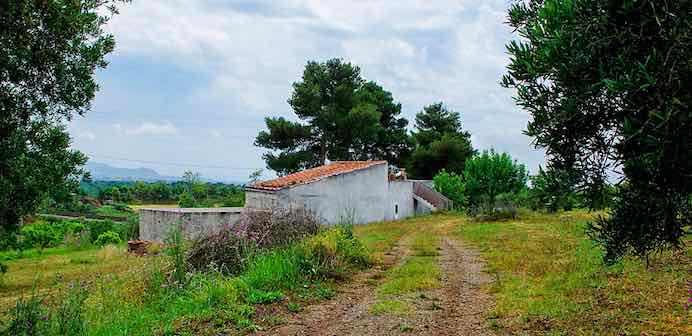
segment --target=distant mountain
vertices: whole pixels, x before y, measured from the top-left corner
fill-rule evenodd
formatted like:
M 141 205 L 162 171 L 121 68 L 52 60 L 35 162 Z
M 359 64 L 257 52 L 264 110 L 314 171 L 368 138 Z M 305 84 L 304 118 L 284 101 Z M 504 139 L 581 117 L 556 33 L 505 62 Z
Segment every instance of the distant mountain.
M 101 163 L 88 161 L 84 168 L 90 172 L 93 180 L 110 181 L 172 181 L 179 180 L 179 178 L 175 177 L 161 175 L 153 169 L 145 168 L 126 168 L 116 167 Z

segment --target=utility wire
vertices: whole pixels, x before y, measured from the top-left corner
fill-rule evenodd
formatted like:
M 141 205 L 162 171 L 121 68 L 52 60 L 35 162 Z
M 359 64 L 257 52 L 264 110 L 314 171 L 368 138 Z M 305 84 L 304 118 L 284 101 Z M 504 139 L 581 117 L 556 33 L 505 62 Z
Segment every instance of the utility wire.
M 126 158 L 117 157 L 108 155 L 102 155 L 98 154 L 86 153 L 88 157 L 93 157 L 137 163 L 141 163 L 161 165 L 176 166 L 180 167 L 197 168 L 221 169 L 244 170 L 250 170 L 263 169 L 256 167 L 235 167 L 216 165 L 203 165 L 188 163 L 171 162 L 167 162 L 148 160 L 142 160 Z

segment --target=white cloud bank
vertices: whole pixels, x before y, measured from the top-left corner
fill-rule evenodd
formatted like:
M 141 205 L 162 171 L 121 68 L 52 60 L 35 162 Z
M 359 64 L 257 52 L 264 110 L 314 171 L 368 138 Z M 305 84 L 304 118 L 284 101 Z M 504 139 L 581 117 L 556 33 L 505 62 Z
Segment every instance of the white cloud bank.
M 165 135 L 174 135 L 178 132 L 176 127 L 170 122 L 158 124 L 150 122 L 145 122 L 140 125 L 133 128 L 129 128 L 124 130 L 125 134 L 130 135 L 150 135 L 154 136 Z M 116 129 L 120 129 L 123 127 L 116 123 Z
M 160 66 L 169 73 L 178 69 L 183 73 L 200 74 L 199 78 L 175 78 L 190 87 L 183 92 L 168 93 L 167 87 L 176 83 L 161 82 L 161 87 L 153 87 L 147 93 L 131 91 L 124 85 L 115 88 L 103 87 L 113 93 L 114 102 L 126 101 L 132 106 L 120 106 L 118 110 L 129 111 L 129 115 L 122 114 L 120 132 L 136 135 L 163 135 L 178 134 L 180 138 L 157 144 L 171 147 L 170 152 L 178 151 L 186 145 L 199 146 L 201 140 L 214 139 L 220 148 L 235 148 L 234 160 L 261 165 L 261 149 L 253 147 L 252 140 L 263 117 L 281 115 L 294 118 L 286 101 L 291 91 L 291 83 L 298 80 L 307 61 L 341 57 L 360 66 L 364 77 L 377 82 L 388 90 L 402 103 L 404 114 L 412 124 L 415 114 L 428 104 L 443 101 L 451 108 L 462 113 L 463 126 L 473 134 L 474 146 L 480 149 L 493 148 L 509 152 L 532 169 L 543 162 L 543 154 L 531 148 L 529 138 L 522 134 L 529 117 L 513 103 L 511 90 L 500 87 L 499 82 L 508 61 L 504 44 L 514 36 L 506 23 L 507 0 L 402 0 L 324 1 L 320 0 L 240 1 L 147 0 L 125 5 L 107 27 L 116 37 L 116 50 L 110 57 Z M 145 107 L 148 113 L 165 116 L 168 123 L 145 122 L 134 128 L 124 126 L 143 117 Z M 200 150 L 184 154 L 195 160 L 204 161 Z M 147 156 L 144 148 L 134 148 L 133 158 Z M 149 149 L 166 156 L 163 146 Z M 158 73 L 134 73 L 139 77 Z M 185 128 L 184 132 L 175 127 L 173 123 Z M 153 92 L 161 96 L 152 98 Z

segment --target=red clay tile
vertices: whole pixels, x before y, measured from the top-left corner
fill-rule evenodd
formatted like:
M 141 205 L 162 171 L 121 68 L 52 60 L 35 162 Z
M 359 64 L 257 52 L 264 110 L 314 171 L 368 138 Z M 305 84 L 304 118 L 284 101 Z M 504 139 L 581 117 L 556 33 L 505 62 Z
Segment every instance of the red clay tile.
M 248 188 L 275 191 L 294 185 L 307 183 L 315 181 L 325 177 L 337 175 L 353 171 L 362 169 L 381 164 L 386 164 L 388 161 L 335 161 L 326 165 L 313 168 L 302 171 L 270 180 L 259 182 L 249 186 Z

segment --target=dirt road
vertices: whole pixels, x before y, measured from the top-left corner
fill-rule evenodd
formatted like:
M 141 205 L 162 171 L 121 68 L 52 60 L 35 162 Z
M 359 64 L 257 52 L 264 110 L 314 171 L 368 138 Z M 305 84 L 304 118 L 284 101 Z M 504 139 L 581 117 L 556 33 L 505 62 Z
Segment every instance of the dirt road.
M 446 224 L 439 224 L 436 229 L 439 239 L 438 254 L 435 259 L 440 273 L 437 286 L 410 294 L 403 294 L 387 298 L 403 302 L 410 308 L 405 313 L 391 314 L 373 314 L 373 306 L 382 299 L 377 287 L 387 280 L 387 270 L 399 266 L 411 257 L 411 233 L 403 236 L 381 263 L 370 270 L 357 275 L 347 284 L 342 287 L 335 298 L 327 302 L 311 306 L 304 311 L 289 318 L 286 324 L 259 334 L 265 335 L 396 335 L 408 333 L 418 335 L 495 335 L 488 326 L 486 317 L 492 303 L 491 298 L 481 287 L 492 279 L 483 272 L 484 263 L 473 249 L 446 234 L 449 230 Z

